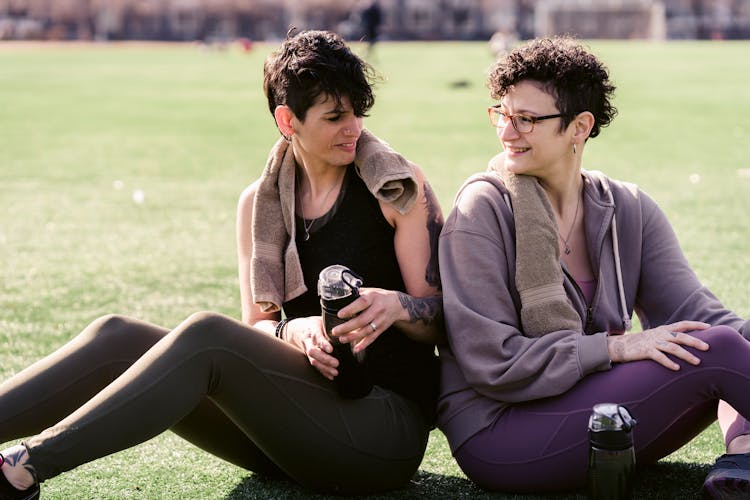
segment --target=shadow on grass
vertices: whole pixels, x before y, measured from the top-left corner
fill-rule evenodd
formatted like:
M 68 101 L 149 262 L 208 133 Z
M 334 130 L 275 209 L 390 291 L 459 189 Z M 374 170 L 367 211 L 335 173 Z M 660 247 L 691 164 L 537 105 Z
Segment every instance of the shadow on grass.
M 420 470 L 405 488 L 387 493 L 362 497 L 372 500 L 444 498 L 457 499 L 465 498 L 478 499 L 508 499 L 524 500 L 545 499 L 582 500 L 586 498 L 585 490 L 543 495 L 491 493 L 481 489 L 464 477 L 437 474 Z M 667 462 L 638 468 L 633 494 L 633 499 L 701 499 L 701 486 L 708 469 L 708 465 L 676 462 Z M 229 500 L 262 499 L 296 499 L 300 498 L 313 499 L 337 498 L 329 495 L 316 494 L 291 482 L 280 479 L 273 479 L 257 475 L 249 475 L 225 498 Z M 540 484 L 545 480 L 541 477 Z
M 653 465 L 646 466 L 638 469 L 633 497 L 647 499 L 702 499 L 701 488 L 706 475 L 709 470 L 710 466 L 702 463 L 670 462 L 660 462 Z
M 386 493 L 357 497 L 373 500 L 433 498 L 480 498 L 487 493 L 477 487 L 466 478 L 436 474 L 431 472 L 419 471 L 406 487 Z M 294 499 L 298 498 L 315 499 L 338 498 L 333 496 L 314 493 L 288 481 L 281 479 L 273 479 L 257 475 L 252 475 L 245 478 L 226 498 L 230 500 L 270 498 L 279 499 Z

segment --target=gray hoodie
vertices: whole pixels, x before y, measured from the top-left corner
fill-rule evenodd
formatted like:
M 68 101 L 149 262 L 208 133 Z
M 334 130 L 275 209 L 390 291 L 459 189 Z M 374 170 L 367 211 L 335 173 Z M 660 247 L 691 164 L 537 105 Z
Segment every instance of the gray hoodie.
M 581 317 L 584 331 L 560 330 L 530 339 L 520 331 L 520 299 L 515 283 L 515 232 L 513 215 L 501 179 L 494 174 L 480 174 L 469 179 L 461 189 L 441 234 L 439 250 L 444 308 L 449 344 L 440 348 L 442 370 L 440 399 L 438 406 L 438 425 L 445 434 L 453 452 L 474 434 L 492 424 L 498 415 L 511 404 L 557 395 L 566 391 L 588 374 L 611 367 L 607 347 L 606 335 L 621 334 L 629 327 L 629 319 L 635 310 L 644 329 L 683 320 L 703 321 L 712 325 L 729 325 L 750 339 L 750 325 L 726 308 L 699 280 L 688 264 L 670 224 L 656 203 L 634 185 L 609 179 L 602 175 L 583 171 L 585 230 L 591 262 L 598 283 L 591 306 L 587 306 L 580 289 L 566 271 L 563 288 Z M 614 252 L 613 227 L 616 233 L 618 252 Z

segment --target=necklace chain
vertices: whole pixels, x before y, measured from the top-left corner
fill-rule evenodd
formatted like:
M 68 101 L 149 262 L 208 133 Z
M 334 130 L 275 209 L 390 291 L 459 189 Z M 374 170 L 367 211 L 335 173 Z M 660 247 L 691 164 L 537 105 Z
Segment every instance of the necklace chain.
M 304 237 L 304 241 L 308 241 L 310 237 L 310 231 L 315 223 L 322 215 L 314 218 L 310 220 L 309 225 L 305 216 L 303 204 L 301 189 L 301 182 L 298 182 L 299 199 L 300 207 L 305 235 Z M 327 200 L 329 196 L 334 189 L 338 184 L 338 180 L 336 180 L 331 186 L 325 195 L 320 205 L 320 210 L 324 207 Z M 312 196 L 312 190 L 311 193 Z
M 564 246 L 564 254 L 569 255 L 572 251 L 568 244 L 575 226 L 580 206 L 582 195 L 579 193 L 573 220 L 567 235 L 564 239 L 558 232 L 558 236 L 562 242 Z

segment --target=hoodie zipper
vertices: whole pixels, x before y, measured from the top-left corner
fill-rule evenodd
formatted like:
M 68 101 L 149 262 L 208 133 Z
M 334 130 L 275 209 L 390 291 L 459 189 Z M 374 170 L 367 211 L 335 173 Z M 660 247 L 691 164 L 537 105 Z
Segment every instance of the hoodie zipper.
M 573 285 L 577 292 L 578 296 L 582 303 L 586 305 L 585 312 L 585 316 L 583 324 L 583 332 L 585 335 L 589 335 L 589 331 L 591 326 L 593 322 L 593 311 L 591 306 L 587 304 L 583 292 L 575 280 L 565 268 L 563 265 L 562 268 L 563 272 Z M 598 283 L 597 285 L 597 292 L 598 290 Z

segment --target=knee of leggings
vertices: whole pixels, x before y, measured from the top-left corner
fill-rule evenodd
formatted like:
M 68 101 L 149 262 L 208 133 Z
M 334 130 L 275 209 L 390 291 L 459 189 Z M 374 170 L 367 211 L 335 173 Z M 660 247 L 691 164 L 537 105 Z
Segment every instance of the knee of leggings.
M 97 317 L 80 335 L 84 337 L 88 337 L 91 340 L 102 340 L 107 342 L 111 342 L 126 336 L 135 329 L 130 327 L 131 320 L 124 316 L 113 314 Z
M 163 334 L 159 329 L 124 316 L 112 314 L 96 318 L 76 339 L 92 346 L 100 346 L 108 351 L 117 352 L 124 356 L 129 353 L 135 356 L 139 356 L 162 338 Z
M 747 342 L 738 331 L 731 327 L 722 325 L 708 328 L 702 338 L 713 348 L 734 348 L 744 342 Z
M 709 350 L 703 355 L 698 356 L 702 358 L 713 355 L 719 360 L 725 359 L 727 354 L 747 352 L 750 353 L 750 343 L 736 330 L 727 326 L 716 326 L 701 332 L 700 338 L 709 344 Z
M 196 340 L 201 341 L 210 341 L 215 342 L 223 332 L 227 331 L 234 322 L 229 318 L 218 313 L 205 311 L 192 314 L 177 327 L 174 332 L 180 339 L 190 341 Z

